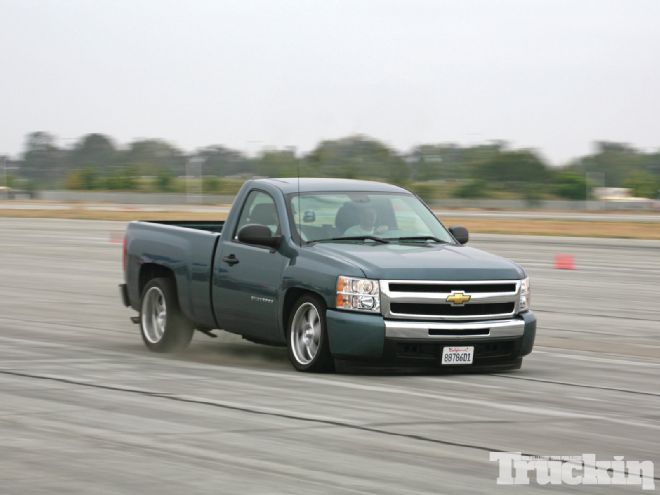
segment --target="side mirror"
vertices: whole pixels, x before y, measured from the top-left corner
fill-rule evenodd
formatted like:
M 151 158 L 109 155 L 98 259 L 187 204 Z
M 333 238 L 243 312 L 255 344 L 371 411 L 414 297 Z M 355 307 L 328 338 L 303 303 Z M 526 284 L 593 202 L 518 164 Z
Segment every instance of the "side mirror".
M 264 225 L 254 224 L 244 225 L 239 231 L 237 238 L 242 243 L 268 247 L 273 248 L 277 248 L 282 240 L 281 236 L 272 236 L 270 228 Z
M 467 229 L 461 226 L 455 226 L 448 228 L 450 232 L 457 241 L 462 245 L 467 243 L 469 239 L 469 234 Z

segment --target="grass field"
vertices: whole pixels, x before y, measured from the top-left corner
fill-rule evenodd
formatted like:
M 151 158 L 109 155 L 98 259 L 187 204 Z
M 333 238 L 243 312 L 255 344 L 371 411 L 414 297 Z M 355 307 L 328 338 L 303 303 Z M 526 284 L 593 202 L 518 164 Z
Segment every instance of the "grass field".
M 623 222 L 623 221 L 527 219 L 453 217 L 445 220 L 446 225 L 464 225 L 470 232 L 479 233 L 591 237 L 611 237 L 637 239 L 653 239 L 660 240 L 660 222 Z M 81 206 L 73 206 L 66 209 L 57 210 L 45 209 L 0 209 L 0 217 L 35 218 L 55 218 L 126 221 L 137 220 L 224 220 L 227 213 L 174 211 L 108 210 L 91 210 Z

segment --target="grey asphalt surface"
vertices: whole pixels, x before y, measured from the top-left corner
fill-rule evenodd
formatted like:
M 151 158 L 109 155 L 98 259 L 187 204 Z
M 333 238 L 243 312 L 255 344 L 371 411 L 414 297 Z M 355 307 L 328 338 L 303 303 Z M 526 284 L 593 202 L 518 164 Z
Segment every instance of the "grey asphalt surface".
M 127 320 L 133 314 L 120 304 L 116 286 L 121 280 L 121 244 L 115 241 L 123 223 L 1 218 L 0 229 L 0 494 L 72 493 L 297 493 L 586 493 L 638 493 L 640 487 L 496 486 L 497 465 L 488 460 L 490 451 L 514 451 L 542 455 L 574 455 L 592 452 L 605 461 L 618 454 L 634 460 L 652 460 L 660 470 L 660 242 L 476 235 L 471 244 L 513 259 L 527 267 L 533 281 L 533 304 L 540 322 L 536 348 L 516 373 L 448 375 L 397 372 L 368 374 L 353 370 L 334 375 L 306 375 L 291 370 L 284 349 L 259 346 L 224 333 L 216 340 L 197 334 L 189 351 L 177 357 L 148 354 L 141 342 L 137 327 Z M 553 269 L 553 257 L 558 253 L 575 255 L 576 271 Z

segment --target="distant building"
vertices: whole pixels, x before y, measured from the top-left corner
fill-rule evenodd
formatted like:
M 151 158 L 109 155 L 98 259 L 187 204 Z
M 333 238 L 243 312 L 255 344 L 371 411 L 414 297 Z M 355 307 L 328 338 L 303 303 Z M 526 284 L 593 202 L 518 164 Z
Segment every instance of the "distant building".
M 632 192 L 630 188 L 610 187 L 602 187 L 598 188 L 594 188 L 594 195 L 598 200 L 605 201 L 614 201 L 637 202 L 649 201 L 649 198 L 645 198 L 632 196 Z

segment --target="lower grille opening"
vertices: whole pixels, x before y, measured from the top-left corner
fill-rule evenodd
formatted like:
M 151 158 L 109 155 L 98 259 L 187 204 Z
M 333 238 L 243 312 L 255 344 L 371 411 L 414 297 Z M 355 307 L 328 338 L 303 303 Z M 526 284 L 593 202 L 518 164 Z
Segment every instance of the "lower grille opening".
M 448 346 L 462 346 L 469 345 L 474 346 L 474 364 L 476 365 L 508 360 L 514 358 L 519 353 L 520 345 L 520 339 L 516 340 L 512 340 L 489 342 L 477 342 L 473 343 L 462 341 L 456 341 L 437 343 L 416 343 L 394 342 L 394 354 L 396 358 L 406 359 L 439 360 L 442 352 L 442 348 Z
M 449 304 L 433 304 L 411 303 L 390 303 L 390 313 L 413 315 L 446 316 L 476 316 L 496 314 L 506 314 L 514 312 L 515 302 L 508 303 L 498 303 L 468 304 L 464 306 L 453 306 Z
M 436 344 L 408 343 L 396 343 L 396 353 L 397 357 L 431 359 L 437 358 L 438 354 L 438 349 Z
M 457 330 L 453 330 L 449 329 L 448 330 L 442 329 L 429 329 L 429 335 L 438 336 L 459 336 L 463 335 L 472 336 L 485 336 L 489 335 L 490 331 L 487 327 L 483 329 Z

